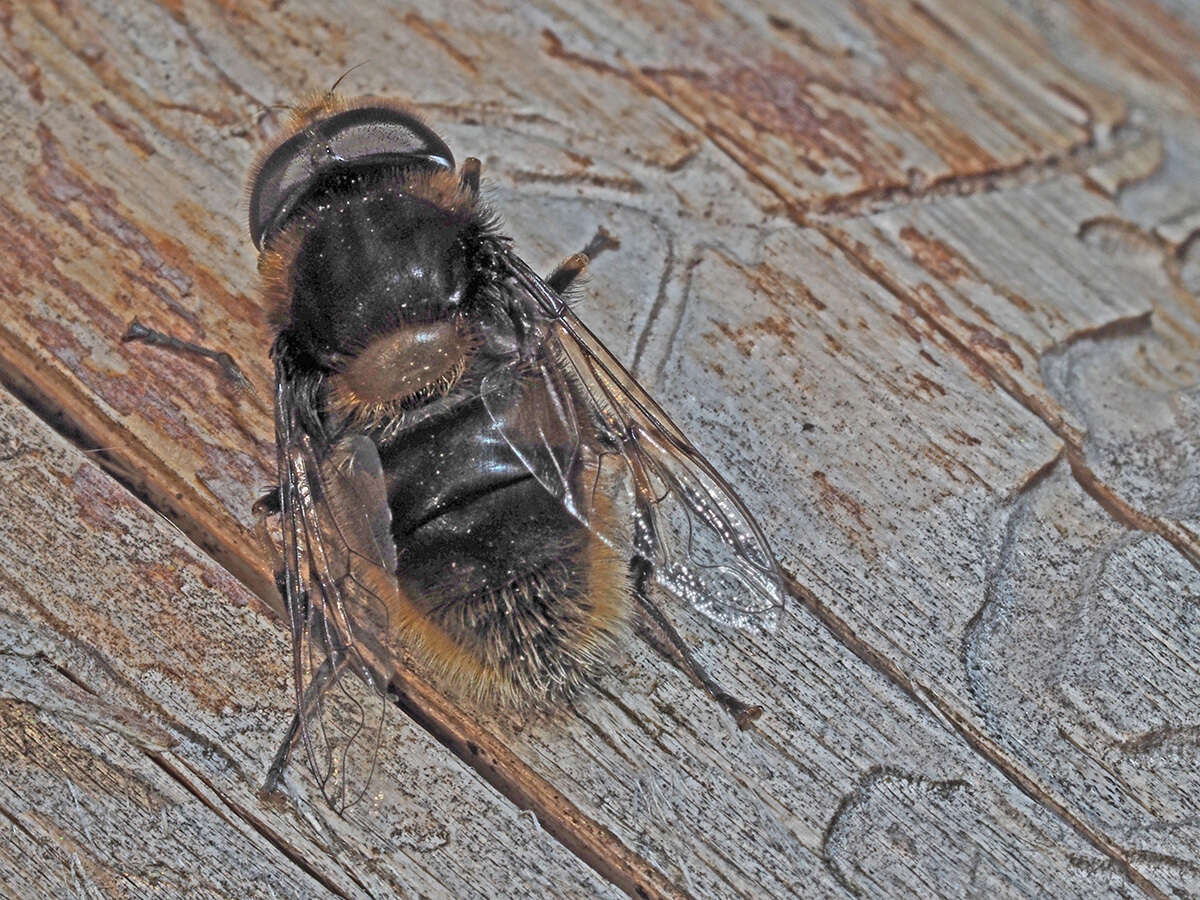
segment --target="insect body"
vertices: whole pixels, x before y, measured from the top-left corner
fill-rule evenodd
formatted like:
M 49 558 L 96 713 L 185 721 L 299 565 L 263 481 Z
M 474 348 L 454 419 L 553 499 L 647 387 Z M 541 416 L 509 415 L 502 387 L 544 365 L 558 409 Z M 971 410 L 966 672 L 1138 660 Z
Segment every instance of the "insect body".
M 747 627 L 771 627 L 782 605 L 781 575 L 758 527 L 733 492 L 662 411 L 561 300 L 560 292 L 583 266 L 577 256 L 543 281 L 515 254 L 478 196 L 479 162 L 469 159 L 458 169 L 444 142 L 407 110 L 378 100 L 347 103 L 328 94 L 296 114 L 291 133 L 264 156 L 252 180 L 250 226 L 278 333 L 272 351 L 276 369 L 275 409 L 280 487 L 265 506 L 281 515 L 283 542 L 279 581 L 292 621 L 300 728 L 312 754 L 307 718 L 321 713 L 322 695 L 349 668 L 384 689 L 388 661 L 404 648 L 453 692 L 487 702 L 543 702 L 568 693 L 601 662 L 634 622 L 645 622 L 689 674 L 747 724 L 758 711 L 723 692 L 702 670 L 644 589 L 647 577 L 718 620 Z

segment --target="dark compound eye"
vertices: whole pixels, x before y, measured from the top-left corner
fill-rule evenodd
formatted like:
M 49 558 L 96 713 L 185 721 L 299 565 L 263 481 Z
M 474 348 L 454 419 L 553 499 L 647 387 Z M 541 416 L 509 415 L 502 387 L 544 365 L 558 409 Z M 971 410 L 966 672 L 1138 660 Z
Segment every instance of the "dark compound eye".
M 447 145 L 429 128 L 412 115 L 390 107 L 364 107 L 345 111 L 319 121 L 286 141 L 268 157 L 257 174 L 253 185 L 250 206 L 250 232 L 256 247 L 261 248 L 267 237 L 279 230 L 313 185 L 329 173 L 386 164 L 414 165 L 446 169 L 454 169 L 454 159 Z

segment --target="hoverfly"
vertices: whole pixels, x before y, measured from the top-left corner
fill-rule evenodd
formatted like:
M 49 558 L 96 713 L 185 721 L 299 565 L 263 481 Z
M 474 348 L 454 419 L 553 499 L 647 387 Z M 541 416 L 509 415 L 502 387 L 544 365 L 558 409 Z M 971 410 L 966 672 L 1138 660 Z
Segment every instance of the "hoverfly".
M 458 167 L 446 143 L 407 108 L 373 98 L 347 102 L 330 91 L 293 113 L 292 126 L 255 166 L 250 187 L 250 230 L 274 324 L 275 414 L 279 486 L 256 504 L 261 523 L 278 514 L 282 536 L 276 579 L 290 617 L 297 713 L 269 780 L 277 779 L 292 744 L 300 740 L 332 806 L 351 802 L 330 727 L 330 689 L 352 670 L 385 698 L 390 660 L 406 652 L 448 692 L 490 704 L 544 703 L 565 696 L 604 661 L 636 618 L 653 633 L 685 673 L 747 726 L 762 710 L 728 694 L 704 671 L 646 589 L 649 579 L 722 624 L 772 630 L 784 605 L 781 573 L 760 528 L 727 483 L 562 299 L 588 260 L 578 253 L 543 280 L 517 255 L 479 194 L 480 162 L 470 157 Z M 371 731 L 361 720 L 345 730 L 344 741 Z

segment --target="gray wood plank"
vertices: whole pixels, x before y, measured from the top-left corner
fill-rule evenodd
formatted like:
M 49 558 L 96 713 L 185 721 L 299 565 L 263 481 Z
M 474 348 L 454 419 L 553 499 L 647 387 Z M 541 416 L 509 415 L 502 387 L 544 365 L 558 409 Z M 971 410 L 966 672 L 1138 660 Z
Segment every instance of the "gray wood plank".
M 291 716 L 287 640 L 243 586 L 4 392 L 0 392 L 0 603 L 0 879 L 17 896 L 376 896 L 396 893 L 429 896 L 614 895 L 613 889 L 397 710 L 391 709 L 372 796 L 343 819 L 330 813 L 303 765 L 289 769 L 290 802 L 262 801 L 256 794 Z
M 1102 669 L 1048 670 L 1047 652 L 1013 660 L 1011 637 L 992 621 L 1036 628 L 1043 600 L 1061 622 L 1078 609 L 1071 592 L 1108 583 L 1043 565 L 1047 581 L 993 596 L 994 584 L 1019 584 L 1003 553 L 1023 510 L 1049 503 L 1042 521 L 1111 581 L 1108 607 L 1194 589 L 1194 571 L 1178 567 L 1188 543 L 1187 476 L 1170 478 L 1178 434 L 1193 434 L 1186 397 L 1159 384 L 1122 398 L 1147 424 L 1129 424 L 1077 386 L 1100 372 L 1115 381 L 1111 342 L 1085 358 L 1091 336 L 1127 322 L 1137 333 L 1120 351 L 1127 371 L 1143 363 L 1162 309 L 1186 319 L 1187 299 L 1090 242 L 1077 229 L 1117 211 L 1094 185 L 1136 183 L 1156 160 L 1153 137 L 1092 146 L 1125 119 L 1130 107 L 1120 72 L 1105 82 L 1039 37 L 1039 19 L 992 5 L 927 4 L 903 17 L 886 3 L 801 8 L 549 6 L 509 13 L 473 5 L 417 10 L 360 7 L 332 17 L 316 3 L 250 6 L 36 5 L 16 12 L 5 40 L 22 65 L 0 76 L 12 120 L 23 124 L 0 136 L 13 179 L 27 192 L 0 201 L 0 236 L 27 265 L 2 285 L 15 314 L 0 325 L 0 355 L 18 369 L 22 390 L 68 416 L 74 428 L 108 448 L 113 466 L 243 579 L 267 595 L 266 578 L 244 527 L 253 495 L 270 481 L 272 449 L 266 412 L 174 358 L 114 344 L 134 313 L 237 354 L 265 394 L 263 313 L 255 307 L 252 260 L 232 198 L 272 119 L 260 106 L 321 87 L 363 57 L 379 61 L 351 76 L 355 89 L 412 94 L 461 155 L 476 152 L 493 178 L 495 197 L 521 247 L 542 268 L 581 246 L 603 225 L 621 246 L 598 259 L 583 310 L 726 471 L 764 521 L 817 619 L 798 609 L 771 643 L 730 636 L 675 610 L 720 675 L 764 700 L 772 712 L 755 734 L 739 735 L 671 669 L 634 644 L 618 661 L 617 672 L 558 723 L 479 715 L 480 735 L 515 758 L 498 764 L 463 738 L 459 752 L 509 786 L 552 784 L 564 797 L 559 827 L 578 825 L 580 851 L 598 841 L 647 861 L 655 889 L 719 895 L 814 893 L 1120 894 L 1197 887 L 1187 800 L 1172 793 L 1189 783 L 1169 755 L 1189 733 L 1182 712 L 1195 691 L 1186 618 L 1152 605 L 1123 626 L 1150 643 L 1121 648 L 1130 671 L 1169 659 L 1130 704 L 1059 699 L 1105 677 Z M 928 246 L 954 246 L 970 272 L 914 250 L 912 227 Z M 1072 633 L 1073 659 L 1102 656 L 1101 631 Z M 1171 730 L 1170 749 L 1132 759 L 1141 736 Z M 1121 449 L 1155 446 L 1142 467 L 1103 463 Z M 1059 548 L 1023 533 L 1015 561 Z M 1189 235 L 1184 204 L 1161 224 Z M 1073 468 L 1103 507 L 1063 474 Z M 1103 747 L 1078 751 L 1062 734 Z M 1169 630 L 1151 628 L 1150 615 L 1167 615 Z M 1127 781 L 1102 777 L 1109 769 L 1134 773 Z

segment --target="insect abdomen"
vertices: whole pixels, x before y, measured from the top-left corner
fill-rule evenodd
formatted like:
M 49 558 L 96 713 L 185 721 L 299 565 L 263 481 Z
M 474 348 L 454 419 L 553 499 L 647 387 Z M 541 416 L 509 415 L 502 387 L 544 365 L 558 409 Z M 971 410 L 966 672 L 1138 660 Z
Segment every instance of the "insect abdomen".
M 455 690 L 482 700 L 512 702 L 566 692 L 608 655 L 627 627 L 630 592 L 626 562 L 565 510 L 499 439 L 481 401 L 460 406 L 455 415 L 397 441 L 383 458 L 389 476 L 400 583 L 422 608 L 407 627 L 421 656 Z
M 515 566 L 508 582 L 487 584 L 462 595 L 444 597 L 428 610 L 429 623 L 451 639 L 451 652 L 444 652 L 438 642 L 417 641 L 428 663 L 456 690 L 486 702 L 516 703 L 528 699 L 546 699 L 571 692 L 584 676 L 606 660 L 625 629 L 628 616 L 627 564 L 578 524 L 567 540 L 559 539 L 553 558 L 512 560 Z

